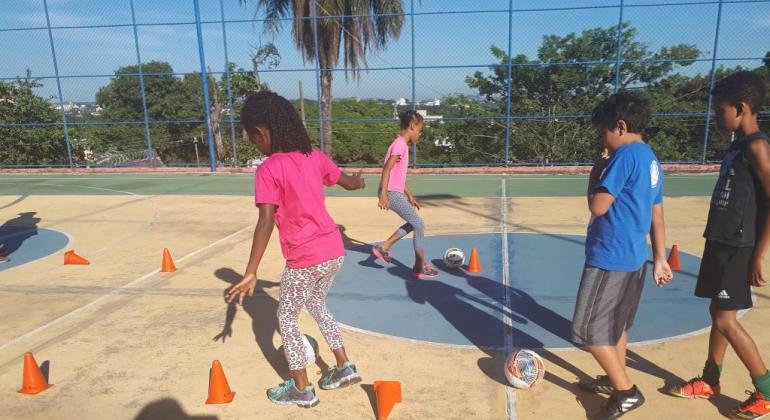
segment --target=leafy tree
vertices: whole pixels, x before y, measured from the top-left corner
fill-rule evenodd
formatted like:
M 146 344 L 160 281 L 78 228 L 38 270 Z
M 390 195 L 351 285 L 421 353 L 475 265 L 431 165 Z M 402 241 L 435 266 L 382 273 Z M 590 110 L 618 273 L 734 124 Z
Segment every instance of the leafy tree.
M 377 50 L 385 48 L 389 40 L 398 38 L 403 24 L 403 6 L 401 0 L 317 0 L 317 12 L 311 7 L 313 2 L 309 0 L 256 0 L 256 12 L 265 11 L 265 32 L 278 33 L 285 18 L 292 18 L 292 33 L 296 47 L 301 51 L 304 61 L 315 62 L 317 52 L 320 69 L 323 127 L 326 154 L 332 155 L 332 85 L 334 70 L 338 64 L 341 48 L 343 53 L 345 69 L 355 78 L 359 77 L 360 69 L 367 66 L 366 55 L 369 49 Z M 329 16 L 350 16 L 345 18 L 326 18 Z M 250 0 L 240 0 L 240 4 L 248 4 Z M 316 52 L 316 37 L 318 41 L 318 51 Z M 314 29 L 314 23 L 317 27 L 317 35 Z
M 562 37 L 555 35 L 545 36 L 536 60 L 521 54 L 511 57 L 493 44 L 490 51 L 502 64 L 490 69 L 490 75 L 479 71 L 465 79 L 468 86 L 475 89 L 488 100 L 496 102 L 501 113 L 505 110 L 507 97 L 507 64 L 512 63 L 511 114 L 533 116 L 527 120 L 516 119 L 511 126 L 511 154 L 515 160 L 545 163 L 554 162 L 583 162 L 592 160 L 596 148 L 590 126 L 581 117 L 591 110 L 596 102 L 614 92 L 615 72 L 614 60 L 617 52 L 617 26 L 612 27 L 589 29 L 579 34 L 571 33 Z M 632 89 L 655 84 L 673 72 L 677 67 L 691 65 L 701 52 L 693 45 L 682 44 L 663 48 L 656 52 L 651 51 L 648 46 L 636 39 L 638 31 L 624 22 L 621 37 L 622 60 L 630 62 L 621 66 L 620 88 Z
M 24 126 L 0 127 L 0 161 L 4 165 L 62 165 L 67 164 L 67 149 L 62 126 L 48 124 L 61 124 L 61 115 L 52 108 L 48 100 L 35 94 L 34 90 L 43 86 L 39 79 L 31 78 L 31 72 L 27 70 L 25 78 L 18 78 L 13 82 L 0 82 L 0 125 L 30 124 L 32 126 Z

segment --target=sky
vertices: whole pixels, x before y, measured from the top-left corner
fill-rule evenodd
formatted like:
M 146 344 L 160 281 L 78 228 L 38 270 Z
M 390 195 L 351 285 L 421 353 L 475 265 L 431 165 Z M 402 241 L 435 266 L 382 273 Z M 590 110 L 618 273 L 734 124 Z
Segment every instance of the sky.
M 460 66 L 456 68 L 415 68 L 415 94 L 418 99 L 430 99 L 458 93 L 475 94 L 463 80 L 476 71 L 487 71 L 487 66 L 495 61 L 489 50 L 491 45 L 506 49 L 508 45 L 508 0 L 414 0 L 414 62 L 417 67 Z M 93 101 L 97 90 L 107 84 L 118 67 L 137 64 L 130 0 L 47 0 L 64 101 Z M 222 0 L 226 30 L 228 60 L 246 68 L 250 68 L 250 55 L 266 42 L 273 42 L 281 55 L 280 72 L 264 72 L 261 77 L 272 89 L 289 98 L 298 98 L 298 81 L 302 80 L 306 98 L 317 98 L 314 63 L 304 63 L 291 38 L 291 26 L 289 21 L 278 34 L 265 34 L 261 22 L 254 22 L 254 0 L 243 6 L 239 0 Z M 714 0 L 624 0 L 623 19 L 639 29 L 639 38 L 654 50 L 681 43 L 695 44 L 702 52 L 702 58 L 710 59 L 713 52 L 718 6 Z M 553 34 L 562 36 L 592 28 L 616 25 L 619 18 L 619 0 L 513 0 L 511 40 L 513 54 L 525 54 L 534 59 L 544 36 Z M 36 92 L 46 97 L 58 97 L 51 49 L 42 0 L 2 0 L 4 13 L 0 17 L 0 41 L 5 57 L 0 62 L 0 79 L 23 75 L 28 67 L 45 85 Z M 140 54 L 143 62 L 155 60 L 168 61 L 178 73 L 201 71 L 192 0 L 133 0 Z M 341 71 L 335 72 L 334 97 L 391 98 L 412 97 L 412 18 L 406 15 L 400 37 L 383 50 L 368 54 L 369 69 L 356 81 Z M 770 0 L 751 0 L 745 3 L 724 3 L 717 56 L 725 66 L 757 67 L 770 46 Z M 225 56 L 220 0 L 200 0 L 204 51 L 207 66 L 216 73 L 224 70 Z M 712 62 L 704 60 L 684 70 L 687 74 L 708 73 Z M 580 10 L 541 10 L 565 7 L 586 7 Z M 410 0 L 404 0 L 405 10 L 409 12 Z M 96 28 L 87 26 L 128 25 Z

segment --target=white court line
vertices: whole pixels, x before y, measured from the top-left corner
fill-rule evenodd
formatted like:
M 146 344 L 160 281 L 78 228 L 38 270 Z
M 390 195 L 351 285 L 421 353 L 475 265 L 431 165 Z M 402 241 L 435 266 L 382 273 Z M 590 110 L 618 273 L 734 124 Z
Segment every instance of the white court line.
M 41 326 L 0 345 L 0 351 L 49 328 L 103 301 L 125 289 L 130 288 L 160 272 L 160 268 L 156 269 L 143 275 L 127 283 L 92 301 L 56 318 Z M 249 224 L 241 229 L 192 252 L 185 255 L 177 260 L 177 262 L 182 262 L 223 242 L 253 227 L 253 225 Z
M 508 246 L 507 215 L 507 206 L 506 177 L 501 177 L 501 186 L 500 215 L 502 238 L 502 273 L 504 289 L 504 305 L 509 311 L 513 312 L 510 295 L 509 251 Z M 512 317 L 508 315 L 507 311 L 504 311 L 503 318 L 505 326 L 504 331 L 505 359 L 513 348 Z M 516 407 L 516 397 L 512 387 L 506 384 L 506 411 L 508 420 L 514 420 L 517 418 Z

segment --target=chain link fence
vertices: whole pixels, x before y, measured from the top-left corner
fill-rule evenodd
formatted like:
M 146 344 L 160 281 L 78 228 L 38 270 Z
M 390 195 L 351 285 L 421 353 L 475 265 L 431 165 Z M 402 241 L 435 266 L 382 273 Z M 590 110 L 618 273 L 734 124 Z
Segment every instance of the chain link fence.
M 620 89 L 641 90 L 649 96 L 655 114 L 646 136 L 660 158 L 668 162 L 700 163 L 717 160 L 730 142 L 714 130 L 709 91 L 718 79 L 739 69 L 755 71 L 770 84 L 770 0 L 697 1 L 671 0 L 489 0 L 481 3 L 455 0 L 412 0 L 369 2 L 312 0 L 300 11 L 280 9 L 282 2 L 225 0 L 117 0 L 93 2 L 11 0 L 0 20 L 0 40 L 7 56 L 0 65 L 0 167 L 80 167 L 255 166 L 263 159 L 247 142 L 239 125 L 239 107 L 246 93 L 268 88 L 290 99 L 302 116 L 313 141 L 342 165 L 377 166 L 398 129 L 397 112 L 416 108 L 428 121 L 411 163 L 416 166 L 573 165 L 591 163 L 598 147 L 590 122 L 590 110 L 602 98 Z M 770 114 L 759 114 L 764 130 L 770 129 Z

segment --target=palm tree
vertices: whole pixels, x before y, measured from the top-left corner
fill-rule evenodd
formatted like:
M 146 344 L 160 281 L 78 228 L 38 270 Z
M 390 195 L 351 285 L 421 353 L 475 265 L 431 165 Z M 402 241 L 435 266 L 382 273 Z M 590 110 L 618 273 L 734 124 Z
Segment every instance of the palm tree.
M 297 49 L 301 51 L 305 61 L 314 62 L 316 58 L 314 26 L 318 31 L 318 63 L 320 68 L 321 90 L 321 114 L 323 118 L 322 131 L 325 142 L 324 152 L 331 156 L 332 150 L 332 91 L 333 69 L 337 67 L 341 46 L 343 50 L 345 76 L 352 75 L 356 80 L 360 75 L 360 68 L 367 67 L 366 54 L 368 49 L 379 50 L 384 49 L 391 38 L 395 39 L 399 37 L 403 22 L 403 6 L 400 0 L 256 0 L 256 13 L 264 12 L 265 23 L 264 28 L 266 33 L 277 33 L 281 28 L 282 21 L 292 17 L 292 35 Z M 248 4 L 251 0 L 240 0 L 241 4 Z

